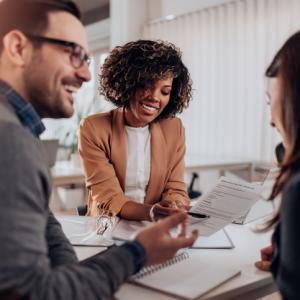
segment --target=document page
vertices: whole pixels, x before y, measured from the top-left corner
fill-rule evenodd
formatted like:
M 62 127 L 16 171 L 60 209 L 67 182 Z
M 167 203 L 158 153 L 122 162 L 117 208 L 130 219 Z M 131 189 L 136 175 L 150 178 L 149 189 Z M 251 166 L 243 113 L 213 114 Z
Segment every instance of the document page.
M 209 237 L 200 235 L 191 248 L 206 249 L 230 249 L 235 248 L 230 238 L 225 230 L 221 230 L 213 234 Z M 151 222 L 145 222 L 147 221 L 140 222 L 136 221 L 120 220 L 114 229 L 111 236 L 115 239 L 124 241 L 129 240 L 133 240 L 139 232 L 152 224 Z M 172 235 L 177 236 L 178 232 L 178 228 L 174 228 L 171 232 Z
M 259 199 L 262 188 L 260 185 L 248 183 L 238 179 L 225 177 L 221 177 L 215 187 L 208 193 L 202 196 L 199 200 L 189 211 L 193 213 L 207 216 L 207 218 L 198 218 L 189 216 L 189 229 L 193 229 L 198 228 L 200 236 L 209 236 L 223 228 L 227 225 L 247 212 L 255 202 Z

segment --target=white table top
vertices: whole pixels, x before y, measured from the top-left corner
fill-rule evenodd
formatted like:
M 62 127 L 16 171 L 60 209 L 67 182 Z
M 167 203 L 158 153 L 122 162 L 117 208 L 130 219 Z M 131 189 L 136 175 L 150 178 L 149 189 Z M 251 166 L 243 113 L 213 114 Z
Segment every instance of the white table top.
M 241 275 L 234 278 L 223 284 L 199 299 L 218 299 L 222 300 L 227 299 L 255 299 L 254 297 L 259 297 L 276 290 L 273 280 L 270 273 L 257 270 L 253 263 L 258 260 L 260 255 L 259 250 L 270 243 L 270 237 L 271 233 L 266 233 L 260 234 L 253 232 L 254 225 L 258 222 L 245 225 L 228 225 L 226 229 L 236 248 L 223 250 L 217 249 L 192 249 L 200 258 L 204 257 L 213 264 L 226 264 L 229 266 L 235 266 L 241 270 Z M 171 296 L 149 289 L 132 284 L 124 283 L 115 295 L 116 299 L 129 300 L 148 300 L 152 299 L 163 300 L 167 300 L 176 299 Z M 79 259 L 84 259 L 99 252 L 106 248 L 88 247 L 74 247 Z

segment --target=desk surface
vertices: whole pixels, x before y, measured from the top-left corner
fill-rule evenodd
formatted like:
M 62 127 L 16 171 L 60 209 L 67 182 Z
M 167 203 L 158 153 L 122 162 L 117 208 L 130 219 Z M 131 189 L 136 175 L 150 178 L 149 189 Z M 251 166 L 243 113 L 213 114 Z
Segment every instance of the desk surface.
M 233 279 L 216 288 L 201 298 L 199 299 L 217 299 L 221 300 L 228 299 L 255 299 L 270 293 L 276 290 L 270 273 L 257 270 L 253 263 L 258 260 L 260 254 L 259 250 L 270 243 L 270 233 L 256 234 L 252 230 L 257 222 L 244 225 L 228 225 L 226 229 L 236 248 L 223 250 L 217 249 L 203 250 L 205 249 L 193 249 L 198 256 L 204 257 L 213 264 L 219 264 L 231 266 L 235 266 L 241 270 L 241 274 Z M 116 299 L 129 300 L 148 300 L 152 299 L 163 300 L 170 300 L 175 298 L 165 294 L 133 284 L 124 283 L 115 295 Z M 74 247 L 80 260 L 95 254 L 106 248 L 86 247 Z
M 51 172 L 53 180 L 53 185 L 56 186 L 68 184 L 84 183 L 84 179 L 85 181 L 83 170 L 81 166 L 74 166 L 71 161 L 59 161 L 51 168 Z

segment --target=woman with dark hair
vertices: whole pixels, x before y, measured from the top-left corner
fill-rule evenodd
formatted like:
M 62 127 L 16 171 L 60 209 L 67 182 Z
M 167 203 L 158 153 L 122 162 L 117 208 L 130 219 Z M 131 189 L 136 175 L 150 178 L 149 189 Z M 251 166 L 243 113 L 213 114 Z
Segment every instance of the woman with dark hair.
M 100 80 L 101 92 L 107 99 L 118 107 L 112 111 L 87 117 L 81 125 L 80 130 L 80 143 L 79 148 L 83 163 L 88 191 L 88 215 L 98 215 L 104 211 L 110 211 L 125 219 L 138 220 L 154 220 L 178 211 L 178 209 L 189 207 L 189 201 L 184 180 L 184 166 L 185 140 L 184 129 L 180 120 L 174 116 L 182 112 L 188 105 L 191 98 L 191 82 L 188 70 L 182 62 L 180 51 L 171 43 L 161 41 L 139 40 L 113 49 L 105 61 L 101 69 Z
M 266 71 L 266 75 L 269 79 L 268 89 L 267 93 L 271 110 L 271 122 L 272 126 L 276 127 L 282 137 L 284 148 L 283 160 L 279 164 L 280 172 L 277 178 L 270 197 L 271 200 L 280 195 L 281 199 L 280 208 L 274 217 L 268 222 L 267 228 L 275 227 L 271 245 L 261 250 L 261 261 L 256 262 L 256 266 L 263 270 L 271 270 L 283 299 L 300 299 L 300 230 L 299 222 L 300 202 L 300 32 L 298 32 L 290 37 L 276 55 L 271 64 Z

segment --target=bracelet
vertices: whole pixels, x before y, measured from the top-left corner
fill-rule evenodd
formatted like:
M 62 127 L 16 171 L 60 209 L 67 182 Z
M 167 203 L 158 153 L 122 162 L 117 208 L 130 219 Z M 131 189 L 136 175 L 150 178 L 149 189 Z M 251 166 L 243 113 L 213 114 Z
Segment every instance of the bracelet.
M 155 204 L 153 205 L 152 205 L 149 212 L 149 216 L 151 221 L 153 222 L 157 221 L 155 219 L 154 212 L 154 208 L 156 204 Z

